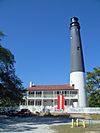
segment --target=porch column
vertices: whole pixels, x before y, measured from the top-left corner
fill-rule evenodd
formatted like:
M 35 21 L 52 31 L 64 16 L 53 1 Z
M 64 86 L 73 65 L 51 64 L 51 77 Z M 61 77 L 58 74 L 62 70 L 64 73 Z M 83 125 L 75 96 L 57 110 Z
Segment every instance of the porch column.
M 54 106 L 54 90 L 53 92 L 53 108 Z
M 27 90 L 27 95 L 26 102 L 26 106 L 28 106 L 28 92 Z
M 36 91 L 34 91 L 34 108 L 36 104 Z
M 42 92 L 42 108 L 43 106 L 43 90 Z
M 69 91 L 69 107 L 70 105 L 70 89 Z

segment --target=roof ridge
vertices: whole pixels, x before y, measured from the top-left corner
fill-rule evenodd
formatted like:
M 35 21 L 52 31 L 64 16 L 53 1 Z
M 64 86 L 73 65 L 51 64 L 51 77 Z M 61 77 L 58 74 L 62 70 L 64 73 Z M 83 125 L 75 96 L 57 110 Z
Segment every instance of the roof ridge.
M 63 90 L 70 89 L 74 89 L 74 86 L 72 86 L 69 84 L 61 84 L 59 85 L 35 85 L 26 89 L 27 91 L 30 90 Z

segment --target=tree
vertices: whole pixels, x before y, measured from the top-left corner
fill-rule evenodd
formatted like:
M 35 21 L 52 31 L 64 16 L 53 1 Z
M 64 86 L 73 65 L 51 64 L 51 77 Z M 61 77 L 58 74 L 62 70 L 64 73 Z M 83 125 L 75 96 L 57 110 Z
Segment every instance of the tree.
M 89 106 L 92 107 L 100 107 L 100 67 L 96 67 L 98 68 L 94 68 L 93 71 L 94 72 L 87 72 L 87 81 L 86 86 L 88 97 Z
M 3 106 L 18 105 L 22 99 L 23 95 L 24 90 L 23 92 L 23 90 L 22 81 L 16 76 L 15 71 L 14 65 L 15 61 L 14 56 L 11 52 L 11 51 L 5 48 L 0 44 L 0 105 Z M 0 34 L 0 41 L 3 39 L 1 38 L 5 36 L 4 35 L 1 31 Z

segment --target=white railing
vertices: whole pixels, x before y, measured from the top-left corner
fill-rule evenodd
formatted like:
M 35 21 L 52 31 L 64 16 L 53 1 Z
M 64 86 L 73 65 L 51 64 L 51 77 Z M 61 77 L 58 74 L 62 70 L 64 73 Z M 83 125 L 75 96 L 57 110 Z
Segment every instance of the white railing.
M 70 108 L 66 108 L 66 111 L 69 113 L 83 113 L 96 114 L 100 114 L 100 108 L 89 107 L 83 108 L 78 108 L 68 107 Z
M 51 94 L 47 95 L 45 93 L 42 97 L 42 95 L 36 95 L 38 96 L 34 95 L 36 96 L 32 95 L 28 95 L 28 98 L 33 98 L 31 99 L 38 98 L 57 98 L 57 95 L 49 95 Z M 66 95 L 63 97 L 70 99 L 68 98 L 73 98 L 77 99 L 78 97 L 79 96 L 75 94 L 69 94 L 71 95 Z

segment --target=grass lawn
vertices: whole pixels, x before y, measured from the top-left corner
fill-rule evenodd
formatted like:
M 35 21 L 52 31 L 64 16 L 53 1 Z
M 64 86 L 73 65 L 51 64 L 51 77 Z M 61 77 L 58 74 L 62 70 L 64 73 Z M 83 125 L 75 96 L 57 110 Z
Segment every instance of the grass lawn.
M 100 114 L 90 114 L 90 115 L 93 121 L 94 120 L 100 120 Z
M 66 125 L 52 126 L 51 125 L 51 129 L 53 129 L 53 130 L 57 132 L 55 133 L 100 133 L 100 124 L 96 124 L 91 126 L 91 127 L 88 125 L 86 125 L 86 128 L 81 127 L 83 126 L 71 128 L 71 125 L 67 125 L 66 123 Z
M 57 132 L 55 133 L 100 133 L 100 124 L 96 124 L 88 125 L 87 123 L 86 128 L 83 128 L 81 124 L 79 127 L 75 127 L 71 128 L 71 125 L 66 124 L 66 125 L 53 126 L 49 127 L 55 131 Z M 87 119 L 88 115 L 92 120 L 98 120 L 96 121 L 100 120 L 100 114 L 80 114 L 82 115 L 78 114 L 81 116 L 81 115 L 86 117 Z M 72 118 L 74 118 L 74 116 L 77 116 L 77 114 L 73 114 L 75 115 L 72 115 Z

